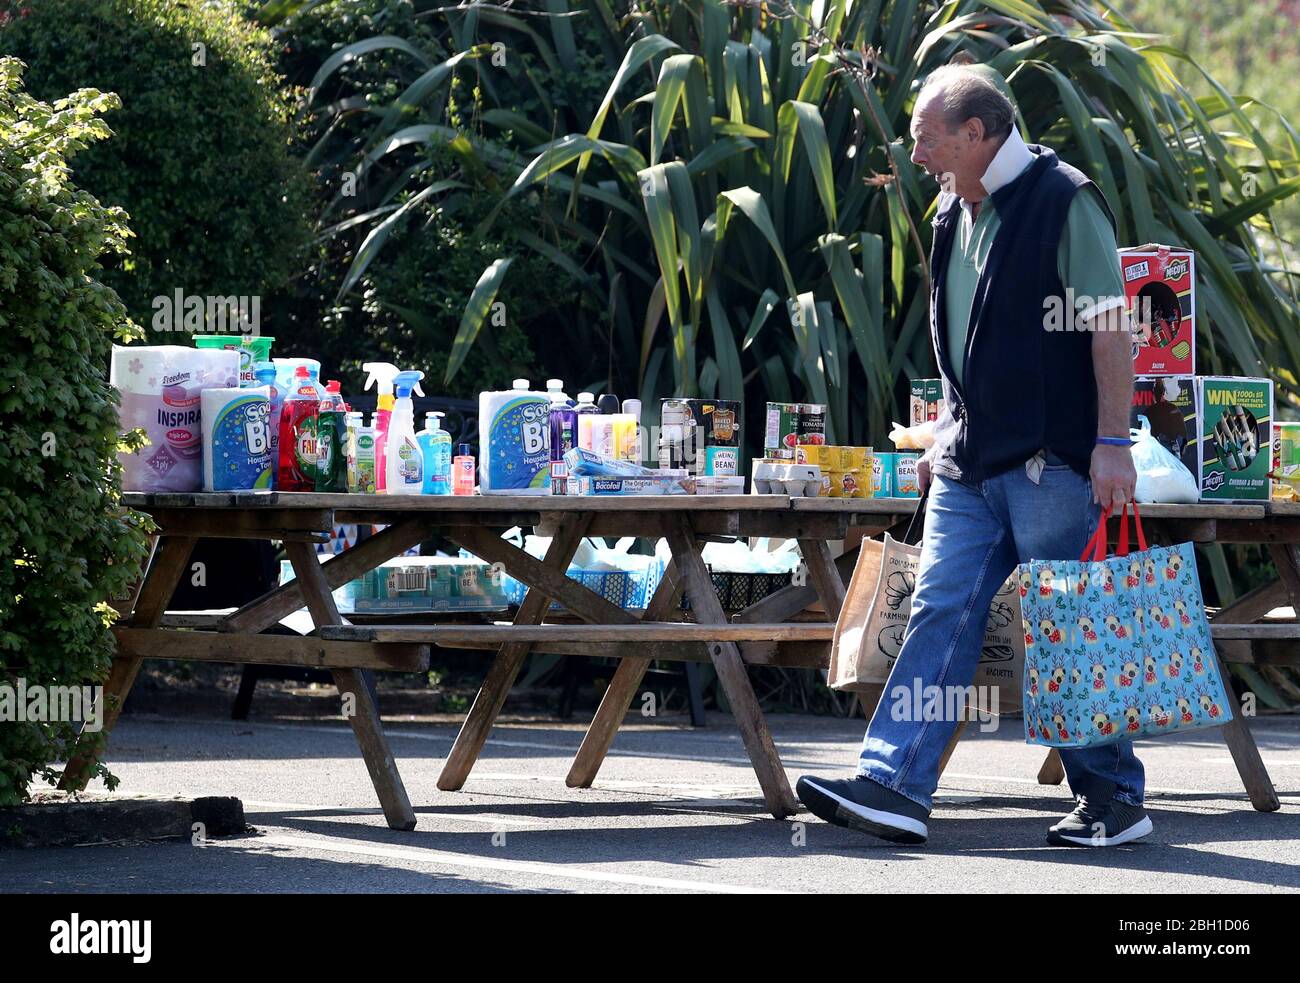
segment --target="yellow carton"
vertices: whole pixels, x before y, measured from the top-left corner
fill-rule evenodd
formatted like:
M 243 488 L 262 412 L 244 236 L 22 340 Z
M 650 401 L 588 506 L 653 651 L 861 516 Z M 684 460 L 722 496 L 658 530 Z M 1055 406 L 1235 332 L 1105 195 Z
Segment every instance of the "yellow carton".
M 839 448 L 840 454 L 840 469 L 845 471 L 854 470 L 863 470 L 867 464 L 867 460 L 871 453 L 871 447 L 843 446 Z
M 816 465 L 820 466 L 824 471 L 836 469 L 839 464 L 839 447 L 832 445 L 802 445 L 796 445 L 796 463 Z
M 862 472 L 857 469 L 849 470 L 833 470 L 829 472 L 829 496 L 835 498 L 865 498 L 867 490 L 860 476 Z

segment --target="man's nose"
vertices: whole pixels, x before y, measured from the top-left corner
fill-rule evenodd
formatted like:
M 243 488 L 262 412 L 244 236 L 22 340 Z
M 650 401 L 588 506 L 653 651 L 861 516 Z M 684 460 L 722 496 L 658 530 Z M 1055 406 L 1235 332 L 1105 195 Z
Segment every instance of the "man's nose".
M 914 146 L 911 156 L 911 161 L 918 166 L 922 166 L 927 162 L 919 144 Z

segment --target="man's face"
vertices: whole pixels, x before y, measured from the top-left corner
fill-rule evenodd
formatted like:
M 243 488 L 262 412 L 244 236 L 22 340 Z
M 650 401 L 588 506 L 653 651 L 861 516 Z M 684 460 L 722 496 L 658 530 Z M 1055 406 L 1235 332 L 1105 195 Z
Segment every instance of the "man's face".
M 925 93 L 921 97 L 913 114 L 910 131 L 914 143 L 911 160 L 936 179 L 945 191 L 955 192 L 958 186 L 978 182 L 987 166 L 978 155 L 982 138 L 982 124 L 977 120 L 968 121 L 955 127 L 950 127 L 943 114 L 941 100 L 935 97 L 940 93 Z

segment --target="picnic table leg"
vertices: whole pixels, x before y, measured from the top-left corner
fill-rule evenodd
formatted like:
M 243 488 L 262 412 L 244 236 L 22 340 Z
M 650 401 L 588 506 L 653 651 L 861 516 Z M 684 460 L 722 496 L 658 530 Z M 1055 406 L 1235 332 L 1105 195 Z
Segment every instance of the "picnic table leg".
M 798 543 L 803 560 L 829 621 L 837 621 L 845 597 L 845 585 L 826 541 L 818 539 L 799 539 Z
M 1280 807 L 1280 801 L 1245 719 L 1238 706 L 1231 721 L 1218 729 L 1228 748 L 1248 796 L 1256 810 L 1266 812 L 1277 811 Z M 1291 544 L 1270 544 L 1270 553 L 1291 603 L 1300 612 L 1300 548 Z M 1248 595 L 1216 612 L 1215 621 L 1232 622 L 1244 615 L 1252 621 L 1257 620 L 1266 604 L 1253 603 L 1252 596 Z M 1225 685 L 1229 678 L 1228 669 L 1215 652 Z
M 360 671 L 355 669 L 331 669 L 336 688 L 345 702 L 351 697 L 352 711 L 348 718 L 354 732 L 389 827 L 393 829 L 408 831 L 416 827 L 416 819 L 383 729 L 376 703 Z M 297 579 L 301 582 L 303 598 L 316 626 L 344 623 L 336 607 L 331 590 L 311 545 L 305 542 L 285 542 L 285 549 Z
M 649 666 L 648 659 L 625 658 L 621 660 L 603 696 L 598 709 L 573 760 L 566 782 L 567 787 L 584 788 L 591 786 Z M 665 620 L 678 603 L 682 592 L 682 582 L 675 563 L 670 561 L 647 607 L 643 620 L 654 622 Z
M 442 769 L 437 784 L 442 791 L 456 791 L 463 787 L 531 647 L 528 642 L 507 642 L 498 651 Z M 560 519 L 543 563 L 553 569 L 565 573 L 592 517 L 590 512 Z M 529 587 L 520 605 L 513 623 L 517 625 L 537 625 L 543 623 L 552 599 L 536 587 Z
M 156 628 L 161 622 L 168 603 L 184 572 L 197 537 L 163 535 L 156 544 L 127 622 L 133 627 Z M 115 657 L 101 696 L 100 718 L 104 744 L 116 721 L 137 677 L 143 660 L 137 657 Z M 58 786 L 63 791 L 80 791 L 88 784 L 91 770 L 97 762 L 98 754 L 90 748 L 93 737 L 83 730 L 75 751 L 66 765 Z
M 769 809 L 778 820 L 797 812 L 797 804 L 747 674 L 738 646 L 729 640 L 708 643 L 708 651 L 741 733 Z M 680 572 L 698 624 L 726 624 L 727 619 L 713 586 L 710 574 L 702 558 L 689 515 L 680 515 L 669 528 L 668 543 Z

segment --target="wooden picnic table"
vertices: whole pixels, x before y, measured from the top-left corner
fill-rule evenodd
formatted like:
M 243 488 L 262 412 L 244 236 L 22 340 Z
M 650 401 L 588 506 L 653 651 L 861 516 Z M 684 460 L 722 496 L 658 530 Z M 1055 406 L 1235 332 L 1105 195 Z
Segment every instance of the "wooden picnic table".
M 714 666 L 771 813 L 778 818 L 794 814 L 798 807 L 747 673 L 752 664 L 826 669 L 831 635 L 856 557 L 856 548 L 834 557 L 830 547 L 852 529 L 870 537 L 909 521 L 915 499 L 792 499 L 783 495 L 596 497 L 494 496 L 453 497 L 246 492 L 242 493 L 125 494 L 123 504 L 150 514 L 161 530 L 148 566 L 114 633 L 118 647 L 105 691 L 103 730 L 110 731 L 145 658 L 318 667 L 331 671 L 390 827 L 412 830 L 416 821 L 363 674 L 366 670 L 425 671 L 431 645 L 494 650 L 495 655 L 437 782 L 444 791 L 463 787 L 529 651 L 616 658 L 619 662 L 567 776 L 570 787 L 590 787 L 652 660 L 707 661 Z M 1300 611 L 1300 504 L 1223 505 L 1143 506 L 1144 523 L 1153 538 L 1168 541 L 1268 543 L 1280 578 L 1216 613 L 1212 626 L 1221 659 L 1297 665 L 1297 623 L 1261 620 L 1287 602 Z M 493 624 L 351 625 L 340 615 L 331 592 L 435 535 L 445 538 L 515 577 L 529 588 L 510 623 Z M 281 540 L 296 577 L 229 614 L 167 622 L 167 604 L 199 537 Z M 572 556 L 585 536 L 664 538 L 672 556 L 641 618 L 565 576 Z M 724 611 L 701 553 L 701 543 L 716 537 L 796 538 L 807 574 L 737 613 Z M 1245 721 L 1239 714 L 1220 728 L 1255 808 L 1269 812 L 1280 805 Z M 337 523 L 386 524 L 386 529 L 322 563 L 313 549 Z M 541 560 L 500 537 L 503 529 L 534 526 L 553 538 Z M 306 637 L 260 633 L 305 605 L 316 629 Z M 61 788 L 83 788 L 94 756 L 87 744 L 68 762 Z M 1064 775 L 1054 751 L 1039 772 L 1039 781 L 1059 783 Z M 553 598 L 566 608 L 570 618 L 546 620 Z M 881 693 L 861 694 L 869 716 Z M 821 603 L 821 621 L 804 620 L 813 603 Z M 679 609 L 683 590 L 691 597 L 689 616 Z

